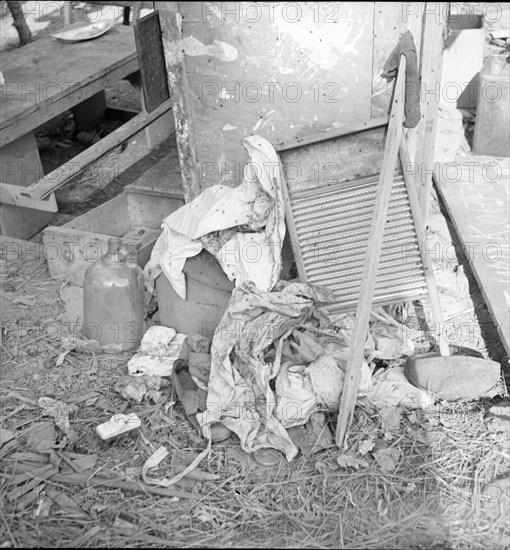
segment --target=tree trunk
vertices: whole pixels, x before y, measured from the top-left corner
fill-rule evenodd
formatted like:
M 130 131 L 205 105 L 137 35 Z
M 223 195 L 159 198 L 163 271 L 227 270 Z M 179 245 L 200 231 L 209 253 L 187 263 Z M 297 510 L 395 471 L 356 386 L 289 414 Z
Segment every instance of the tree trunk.
M 26 22 L 24 14 L 22 8 L 22 1 L 7 0 L 7 4 L 13 18 L 13 25 L 16 29 L 18 33 L 20 41 L 20 46 L 22 46 L 34 40 L 33 39 L 31 32 Z

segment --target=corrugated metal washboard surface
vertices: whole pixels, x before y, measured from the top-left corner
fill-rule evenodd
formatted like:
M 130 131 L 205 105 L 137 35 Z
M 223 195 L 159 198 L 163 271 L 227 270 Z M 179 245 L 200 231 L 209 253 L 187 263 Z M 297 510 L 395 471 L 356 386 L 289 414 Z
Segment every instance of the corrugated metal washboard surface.
M 294 191 L 289 198 L 294 227 L 297 234 L 300 253 L 293 247 L 300 275 L 305 274 L 307 282 L 327 286 L 335 295 L 336 303 L 326 308 L 329 312 L 351 311 L 356 309 L 371 223 L 373 216 L 378 176 L 370 177 L 311 190 Z M 377 278 L 373 304 L 380 305 L 413 300 L 427 295 L 427 288 L 410 205 L 405 184 L 401 175 L 397 174 L 394 179 Z

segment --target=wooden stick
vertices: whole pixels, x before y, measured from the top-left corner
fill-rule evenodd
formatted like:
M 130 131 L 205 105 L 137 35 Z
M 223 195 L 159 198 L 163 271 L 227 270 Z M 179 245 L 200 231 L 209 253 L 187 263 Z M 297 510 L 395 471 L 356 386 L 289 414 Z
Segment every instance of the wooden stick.
M 394 92 L 380 176 L 375 199 L 374 216 L 370 231 L 353 331 L 353 336 L 349 352 L 345 380 L 340 402 L 336 434 L 336 445 L 341 448 L 353 415 L 361 374 L 361 367 L 364 357 L 364 352 L 376 279 L 388 209 L 403 128 L 404 101 L 403 92 L 404 88 L 406 60 L 405 56 L 401 56 Z
M 115 479 L 100 479 L 94 478 L 90 479 L 90 475 L 86 474 L 54 474 L 48 479 L 53 482 L 92 488 L 99 487 L 104 487 L 109 489 L 116 488 L 131 492 L 135 492 L 148 493 L 163 496 L 192 499 L 195 498 L 199 499 L 203 495 L 190 493 L 169 488 L 151 487 L 143 483 L 139 483 Z
M 400 158 L 415 228 L 429 296 L 432 311 L 435 323 L 438 327 L 437 337 L 441 356 L 450 356 L 449 346 L 444 338 L 443 331 L 444 325 L 437 287 L 434 275 L 434 271 L 432 263 L 427 253 L 426 242 L 426 231 L 419 200 L 413 170 L 413 165 L 410 159 L 405 136 L 402 136 L 400 147 Z

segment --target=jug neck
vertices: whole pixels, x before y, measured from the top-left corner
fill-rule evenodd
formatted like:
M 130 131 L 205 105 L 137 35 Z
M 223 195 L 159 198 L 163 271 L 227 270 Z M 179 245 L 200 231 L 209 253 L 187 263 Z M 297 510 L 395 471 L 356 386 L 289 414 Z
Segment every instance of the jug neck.
M 120 240 L 116 239 L 108 239 L 108 251 L 102 258 L 103 263 L 110 264 L 132 264 L 137 262 L 131 257 L 131 251 L 127 245 Z

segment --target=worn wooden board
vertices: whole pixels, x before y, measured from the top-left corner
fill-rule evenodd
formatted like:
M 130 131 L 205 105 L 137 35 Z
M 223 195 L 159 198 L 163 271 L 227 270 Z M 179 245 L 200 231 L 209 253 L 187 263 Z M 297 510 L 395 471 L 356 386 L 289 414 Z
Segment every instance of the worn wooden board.
M 379 173 L 381 168 L 386 130 L 385 125 L 318 143 L 301 146 L 297 148 L 281 152 L 280 156 L 283 166 L 285 179 L 289 188 L 290 194 L 307 189 L 315 189 L 337 183 L 361 178 Z
M 470 264 L 507 354 L 510 354 L 510 235 L 509 188 L 510 184 L 509 159 L 474 157 L 467 164 L 440 164 L 435 171 L 435 182 L 447 208 L 458 236 L 464 248 L 464 254 Z
M 44 37 L 19 49 L 10 52 L 1 56 L 0 67 L 6 82 L 0 89 L 0 147 L 10 142 L 84 100 L 90 97 L 138 69 L 138 63 L 132 27 L 117 25 L 107 33 L 97 39 L 76 43 L 62 43 L 51 37 Z
M 187 79 L 189 83 L 192 122 L 203 188 L 222 181 L 228 184 L 237 184 L 248 156 L 240 140 L 257 133 L 275 144 L 297 137 L 302 137 L 346 124 L 365 121 L 371 118 L 373 28 L 374 4 L 335 3 L 278 4 L 273 6 L 243 2 L 231 5 L 223 3 L 183 3 L 178 4 L 182 17 L 182 48 L 185 58 Z

